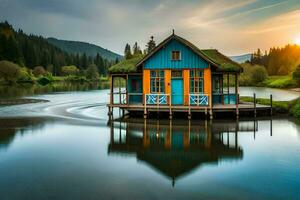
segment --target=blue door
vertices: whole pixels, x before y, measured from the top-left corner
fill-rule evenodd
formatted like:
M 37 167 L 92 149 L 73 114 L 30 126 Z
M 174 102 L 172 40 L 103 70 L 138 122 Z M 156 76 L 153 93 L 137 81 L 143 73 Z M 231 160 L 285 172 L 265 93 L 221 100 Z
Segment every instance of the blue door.
M 171 92 L 172 104 L 182 105 L 183 103 L 183 80 L 181 79 L 172 79 L 171 84 L 172 91 Z

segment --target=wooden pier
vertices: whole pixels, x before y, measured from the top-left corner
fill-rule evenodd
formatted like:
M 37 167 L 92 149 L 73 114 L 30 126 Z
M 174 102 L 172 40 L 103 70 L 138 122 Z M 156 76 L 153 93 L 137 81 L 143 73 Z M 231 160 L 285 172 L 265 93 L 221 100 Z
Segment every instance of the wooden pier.
M 224 104 L 219 104 L 211 106 L 195 106 L 173 105 L 156 105 L 134 104 L 108 104 L 109 110 L 109 115 L 113 113 L 113 108 L 119 108 L 124 115 L 126 110 L 129 114 L 136 113 L 140 113 L 144 114 L 145 119 L 151 113 L 163 113 L 168 114 L 171 120 L 174 113 L 187 113 L 189 119 L 192 117 L 193 113 L 204 113 L 208 117 L 212 119 L 214 115 L 214 113 L 218 113 L 219 117 L 223 114 L 230 113 L 235 114 L 237 118 L 242 114 L 246 115 L 249 117 L 251 116 L 256 117 L 258 112 L 267 115 L 272 115 L 272 105 L 265 105 L 257 104 L 253 102 L 245 102 L 234 105 L 230 104 L 222 105 Z

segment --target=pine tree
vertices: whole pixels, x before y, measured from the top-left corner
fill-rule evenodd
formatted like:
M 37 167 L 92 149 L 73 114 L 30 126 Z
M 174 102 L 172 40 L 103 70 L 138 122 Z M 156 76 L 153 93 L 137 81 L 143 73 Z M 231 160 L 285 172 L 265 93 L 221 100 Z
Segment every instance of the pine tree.
M 131 48 L 129 44 L 127 43 L 125 47 L 124 53 L 125 57 L 125 59 L 129 59 L 132 58 Z
M 151 38 L 148 43 L 147 42 L 146 49 L 147 53 L 150 53 L 156 46 L 156 42 L 155 44 L 154 38 L 152 35 Z
M 136 41 L 133 47 L 133 54 L 135 55 L 142 54 L 142 52 L 140 48 L 141 47 L 139 47 L 137 42 Z

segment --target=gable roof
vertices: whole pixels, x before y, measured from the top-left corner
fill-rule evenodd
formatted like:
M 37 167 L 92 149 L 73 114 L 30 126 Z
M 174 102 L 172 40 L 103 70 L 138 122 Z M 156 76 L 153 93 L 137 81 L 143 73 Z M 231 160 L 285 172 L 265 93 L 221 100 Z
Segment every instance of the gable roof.
M 138 67 L 142 66 L 142 64 L 162 48 L 166 45 L 172 40 L 174 39 L 180 42 L 186 46 L 203 59 L 216 68 L 217 71 L 230 72 L 242 72 L 242 67 L 237 63 L 233 61 L 232 60 L 215 49 L 211 49 L 201 50 L 197 47 L 185 39 L 175 34 L 172 34 L 152 50 L 151 52 L 144 56 L 140 55 L 128 60 L 124 60 L 117 64 L 111 67 L 109 70 L 110 73 L 126 73 L 137 72 Z

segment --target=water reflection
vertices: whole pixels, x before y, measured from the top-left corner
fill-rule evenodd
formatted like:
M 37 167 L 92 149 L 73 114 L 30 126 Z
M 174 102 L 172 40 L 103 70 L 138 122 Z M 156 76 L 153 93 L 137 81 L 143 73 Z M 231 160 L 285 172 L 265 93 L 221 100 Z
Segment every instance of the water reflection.
M 44 128 L 46 120 L 48 124 L 54 119 L 46 118 L 7 118 L 9 119 L 4 118 L 0 118 L 0 151 L 3 150 L 8 149 L 8 148 L 12 142 L 13 142 L 17 135 L 21 136 L 26 133 L 27 129 L 33 132 Z
M 248 132 L 251 131 L 255 134 L 257 130 L 257 121 L 240 122 L 236 121 L 230 122 L 225 122 L 192 121 L 146 120 L 132 119 L 124 121 L 114 121 L 110 123 L 111 129 L 110 143 L 108 147 L 108 151 L 109 155 L 120 155 L 135 156 L 139 161 L 143 161 L 155 170 L 171 180 L 173 185 L 178 178 L 187 175 L 200 166 L 208 164 L 218 165 L 220 161 L 225 160 L 229 161 L 234 160 L 239 160 L 243 159 L 243 150 L 239 143 L 239 133 L 244 131 Z
M 20 97 L 31 96 L 39 94 L 44 94 L 57 92 L 76 91 L 81 91 L 98 90 L 105 89 L 109 88 L 109 82 L 95 82 L 91 83 L 87 82 L 82 82 L 77 83 L 71 82 L 55 82 L 44 86 L 42 86 L 38 84 L 25 84 L 19 85 L 21 84 L 10 86 L 0 86 L 0 98 L 15 98 Z

